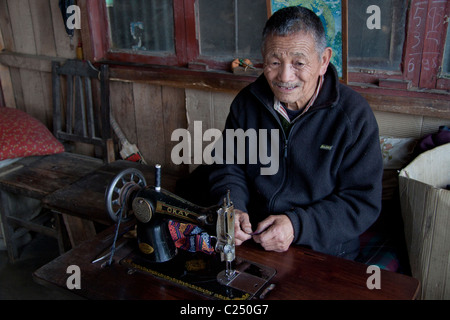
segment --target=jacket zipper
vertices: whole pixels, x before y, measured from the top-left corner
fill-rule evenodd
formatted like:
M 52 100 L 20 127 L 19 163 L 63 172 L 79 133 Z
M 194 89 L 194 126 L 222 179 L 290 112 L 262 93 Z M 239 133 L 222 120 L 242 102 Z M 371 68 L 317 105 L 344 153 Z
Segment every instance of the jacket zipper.
M 290 136 L 293 130 L 292 126 L 287 137 L 285 131 L 281 128 L 282 133 L 283 131 L 284 142 L 283 153 L 283 170 L 284 170 L 283 174 L 283 178 L 281 183 L 279 187 L 276 191 L 271 198 L 269 202 L 269 213 L 273 213 L 273 212 L 275 201 L 286 182 L 288 174 L 288 168 L 287 170 L 288 162 L 288 145 Z M 295 119 L 295 122 L 298 122 L 303 115 L 300 115 L 299 117 Z
M 285 184 L 287 176 L 288 149 L 288 147 L 289 137 L 286 137 L 286 134 L 282 128 L 281 130 L 283 133 L 284 138 L 283 157 L 283 166 L 282 166 L 284 171 L 282 180 L 278 188 L 271 198 L 269 202 L 269 213 L 273 213 L 273 209 L 275 201 L 275 200 L 280 193 L 280 192 Z
M 289 137 L 293 131 L 291 126 L 291 129 L 287 137 L 279 119 L 276 115 L 274 115 L 270 112 L 275 119 L 278 123 L 278 129 L 282 132 L 284 140 L 283 155 L 283 171 L 284 169 L 282 181 L 276 191 L 270 199 L 268 209 L 269 207 L 269 213 L 272 213 L 275 201 L 275 200 L 279 194 L 285 184 L 287 176 L 288 149 Z M 260 98 L 259 96 L 255 95 L 255 96 L 265 107 L 270 109 Z M 295 122 L 299 122 L 297 121 L 305 115 L 300 115 L 299 117 L 295 119 Z
M 285 139 L 284 150 L 284 159 L 287 159 L 288 145 L 288 139 Z

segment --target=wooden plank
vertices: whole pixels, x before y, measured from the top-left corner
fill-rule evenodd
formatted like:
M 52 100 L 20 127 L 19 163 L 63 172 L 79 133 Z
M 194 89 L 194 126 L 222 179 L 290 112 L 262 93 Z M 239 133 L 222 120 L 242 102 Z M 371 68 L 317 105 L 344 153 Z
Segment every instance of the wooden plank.
M 171 136 L 173 131 L 180 128 L 187 129 L 187 121 L 185 104 L 186 102 L 185 93 L 184 89 L 169 87 L 162 87 L 162 99 L 164 123 L 165 145 L 166 145 L 165 154 L 165 159 L 167 170 L 177 174 L 182 175 L 188 172 L 188 165 L 176 165 L 172 162 L 171 155 L 172 148 L 179 142 L 175 141 L 171 141 Z
M 85 98 L 83 89 L 82 78 L 79 76 L 75 76 L 75 99 L 74 108 L 75 106 L 74 115 L 74 122 L 75 120 L 74 131 L 75 135 L 87 137 L 86 117 L 85 106 Z
M 9 68 L 5 66 L 0 64 L 0 95 L 1 99 L 0 104 L 1 102 L 3 106 L 7 106 L 15 109 L 15 103 L 14 96 L 11 79 Z M 0 52 L 5 49 L 5 45 L 1 28 L 1 23 L 0 25 Z M 4 0 L 0 6 L 5 3 Z
M 41 72 L 40 73 L 41 80 L 42 96 L 42 109 L 45 110 L 45 117 L 46 115 L 45 122 L 44 122 L 50 130 L 52 130 L 53 122 L 53 116 L 52 93 L 52 77 L 51 73 Z
M 103 164 L 102 160 L 82 155 L 71 153 L 63 152 L 65 153 L 55 154 L 50 156 L 46 156 L 42 157 L 36 161 L 33 161 L 29 163 L 21 159 L 20 162 L 38 169 L 54 171 L 81 178 L 85 175 L 102 166 Z
M 65 132 L 69 133 L 70 135 L 73 131 L 73 118 L 74 102 L 73 104 L 74 98 L 73 99 L 74 91 L 73 77 L 69 75 L 66 79 L 67 83 L 66 102 L 66 127 Z
M 163 111 L 162 106 L 161 87 L 142 83 L 133 83 L 133 92 L 135 111 L 137 141 L 137 145 L 145 160 L 149 165 L 158 164 L 165 164 L 165 152 L 166 147 L 165 143 L 164 124 Z
M 0 103 L 4 107 L 16 108 L 15 107 L 15 102 L 14 98 L 12 84 L 9 69 L 5 67 L 0 65 L 0 95 L 1 99 Z
M 216 128 L 220 130 L 223 130 L 225 126 L 225 122 L 229 112 L 231 104 L 234 99 L 235 95 L 233 94 L 221 92 L 215 92 L 212 97 L 213 99 L 213 128 Z
M 199 121 L 201 124 L 202 132 L 210 128 L 214 128 L 214 115 L 213 92 L 204 90 L 185 89 L 186 99 L 186 110 L 188 122 L 188 129 L 192 140 L 189 169 L 189 171 L 193 171 L 197 166 L 203 163 L 203 149 L 211 142 L 205 142 L 201 141 L 200 145 L 197 140 L 194 130 L 195 125 L 198 126 Z M 200 147 L 200 150 L 196 149 Z
M 91 81 L 92 80 L 88 77 L 84 77 L 84 84 L 86 91 L 86 104 L 87 110 L 86 108 L 87 125 L 89 139 L 95 137 L 94 107 L 93 100 Z
M 14 170 L 6 172 L 0 176 L 0 189 L 34 198 L 39 199 L 77 180 L 102 165 L 101 160 L 74 154 L 64 153 L 54 155 L 43 157 L 30 157 L 25 159 L 29 161 L 20 161 L 23 165 L 21 168 L 17 162 Z
M 134 144 L 137 142 L 136 129 L 136 122 L 134 112 L 133 84 L 131 83 L 115 81 L 110 81 L 110 99 L 111 111 L 119 126 L 122 130 L 125 136 L 129 142 Z
M 8 0 L 7 2 L 9 11 L 15 46 L 15 51 L 20 53 L 35 54 L 37 53 L 31 14 L 28 0 Z
M 10 72 L 12 87 L 14 92 L 15 107 L 20 110 L 25 111 L 22 86 L 21 82 L 20 69 L 18 68 L 14 68 L 10 67 Z
M 29 2 L 29 6 L 31 14 L 35 40 L 36 44 L 36 53 L 39 55 L 56 56 L 56 47 L 54 38 L 53 34 L 54 34 L 50 5 L 52 1 L 44 0 L 34 0 Z
M 23 169 L 12 172 L 3 176 L 0 182 L 1 188 L 9 191 L 13 193 L 17 193 L 29 197 L 40 199 L 64 186 L 74 179 L 74 177 L 70 175 L 27 167 L 24 167 Z
M 23 89 L 24 104 L 26 112 L 40 121 L 48 127 L 52 124 L 47 121 L 51 118 L 51 112 L 49 113 L 47 106 L 44 105 L 45 101 L 48 101 L 48 98 L 44 98 L 44 91 L 43 87 L 48 84 L 42 82 L 42 78 L 40 72 L 24 69 L 20 69 L 22 89 Z
M 0 0 L 0 29 L 3 35 L 4 47 L 6 50 L 15 51 L 15 47 L 10 18 L 9 13 L 8 4 L 7 0 Z
M 9 216 L 7 219 L 8 223 L 13 224 L 13 225 L 26 228 L 28 230 L 44 234 L 45 235 L 50 237 L 57 238 L 57 234 L 56 230 L 46 226 L 42 225 L 45 221 L 49 220 L 51 218 L 47 215 L 42 215 L 44 216 L 40 216 L 35 219 L 31 220 L 25 220 L 17 218 L 13 216 Z
M 360 94 L 368 101 L 373 110 L 416 115 L 432 117 L 438 117 L 446 119 L 450 119 L 450 101 L 443 95 L 441 99 L 437 99 L 420 97 L 413 97 L 413 92 L 409 97 L 397 95 L 395 91 L 391 90 L 392 94 L 377 94 L 377 91 L 369 88 L 359 90 Z
M 62 214 L 63 220 L 65 224 L 68 234 L 72 248 L 75 248 L 83 242 L 92 238 L 96 235 L 96 231 L 93 222 L 88 220 L 83 219 L 75 216 L 71 216 L 66 214 Z
M 31 70 L 35 71 L 46 72 L 51 73 L 51 65 L 52 61 L 64 62 L 65 59 L 54 57 L 43 56 L 39 55 L 27 54 L 5 51 L 0 52 L 0 63 L 6 66 L 17 68 L 22 68 Z
M 1 67 L 0 69 L 0 107 L 4 107 L 6 106 L 5 103 L 2 87 L 1 74 Z

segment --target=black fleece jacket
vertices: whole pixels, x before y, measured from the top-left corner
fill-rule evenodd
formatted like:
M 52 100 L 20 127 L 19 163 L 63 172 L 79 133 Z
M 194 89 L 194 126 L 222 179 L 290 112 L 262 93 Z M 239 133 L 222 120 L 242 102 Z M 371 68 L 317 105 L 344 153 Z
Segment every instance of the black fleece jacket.
M 272 129 L 279 129 L 279 139 L 276 143 L 279 148 L 278 171 L 272 175 L 261 175 L 261 167 L 270 167 L 259 162 L 250 164 L 250 154 L 246 154 L 245 164 L 220 164 L 210 176 L 211 195 L 219 201 L 229 188 L 235 208 L 248 212 L 254 229 L 257 223 L 272 214 L 286 214 L 290 219 L 294 228 L 294 244 L 306 246 L 318 251 L 351 259 L 355 258 L 359 250 L 359 235 L 374 223 L 380 213 L 381 201 L 382 158 L 380 149 L 378 127 L 370 106 L 359 94 L 339 82 L 334 66 L 330 65 L 326 73 L 323 86 L 316 100 L 309 110 L 293 122 L 288 136 L 283 130 L 279 116 L 273 107 L 274 96 L 263 74 L 240 92 L 232 103 L 225 129 L 267 129 L 269 135 Z M 267 150 L 271 150 L 269 137 Z

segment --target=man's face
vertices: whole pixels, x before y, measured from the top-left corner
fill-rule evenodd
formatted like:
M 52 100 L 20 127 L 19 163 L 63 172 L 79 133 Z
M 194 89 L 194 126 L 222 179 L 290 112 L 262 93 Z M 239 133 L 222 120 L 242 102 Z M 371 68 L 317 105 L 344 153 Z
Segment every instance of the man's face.
M 280 101 L 285 103 L 291 109 L 295 110 L 303 108 L 306 105 L 313 95 L 317 85 L 319 76 L 325 74 L 331 57 L 331 48 L 326 48 L 323 54 L 319 55 L 316 49 L 314 39 L 309 33 L 299 32 L 288 36 L 269 36 L 266 41 L 263 52 L 264 58 L 264 74 L 274 94 Z

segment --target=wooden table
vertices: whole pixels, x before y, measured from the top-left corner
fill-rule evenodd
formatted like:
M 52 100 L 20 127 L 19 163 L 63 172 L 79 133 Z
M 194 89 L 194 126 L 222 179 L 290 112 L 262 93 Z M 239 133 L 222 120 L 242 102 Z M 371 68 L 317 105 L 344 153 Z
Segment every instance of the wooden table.
M 372 273 L 367 273 L 367 265 L 319 253 L 300 247 L 292 247 L 285 253 L 266 252 L 255 243 L 247 242 L 237 248 L 237 256 L 276 269 L 276 275 L 269 281 L 276 286 L 265 298 L 269 300 L 336 299 L 415 299 L 418 293 L 419 283 L 416 279 L 401 274 L 380 270 L 381 289 L 368 289 L 366 282 Z M 80 269 L 81 289 L 70 290 L 76 294 L 89 299 L 160 299 L 164 300 L 179 299 L 209 299 L 200 293 L 180 286 L 173 282 L 140 272 L 129 274 L 126 266 L 116 263 L 108 267 L 102 267 L 101 262 L 91 263 L 103 250 L 110 247 L 113 240 L 114 228 L 111 227 L 92 239 L 75 248 L 35 271 L 34 278 L 39 284 L 54 286 L 69 290 L 66 283 L 69 276 L 66 269 L 72 265 L 77 265 Z M 117 251 L 114 260 L 118 262 L 129 253 L 132 249 L 125 246 Z
M 381 289 L 368 289 L 367 284 L 368 278 L 373 274 L 367 272 L 367 265 L 315 252 L 302 247 L 294 246 L 284 253 L 267 252 L 255 243 L 249 241 L 236 248 L 236 256 L 276 269 L 276 275 L 269 281 L 276 286 L 265 299 L 279 300 L 316 299 L 416 299 L 420 283 L 415 279 L 404 275 L 380 270 Z M 126 266 L 116 263 L 109 267 L 103 269 L 100 263 L 90 263 L 97 255 L 112 245 L 115 226 L 111 226 L 96 236 L 37 270 L 34 274 L 34 279 L 39 283 L 69 290 L 66 284 L 68 277 L 67 268 L 72 265 L 78 265 L 81 273 L 81 289 L 71 290 L 76 294 L 89 299 L 207 299 L 210 298 L 198 292 L 187 289 L 167 280 L 139 272 L 129 274 Z M 99 168 L 72 184 L 56 191 L 43 199 L 46 206 L 58 212 L 84 217 L 106 223 L 109 219 L 105 207 L 104 197 L 107 186 L 116 174 L 125 168 L 136 167 L 143 172 L 148 184 L 153 185 L 154 168 L 126 161 L 118 161 Z M 174 190 L 175 178 L 162 172 L 162 187 L 169 190 Z M 116 252 L 114 259 L 118 262 L 133 249 L 126 246 Z M 128 228 L 123 223 L 122 228 Z

